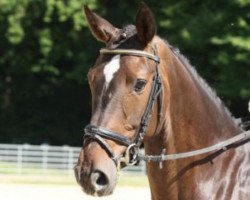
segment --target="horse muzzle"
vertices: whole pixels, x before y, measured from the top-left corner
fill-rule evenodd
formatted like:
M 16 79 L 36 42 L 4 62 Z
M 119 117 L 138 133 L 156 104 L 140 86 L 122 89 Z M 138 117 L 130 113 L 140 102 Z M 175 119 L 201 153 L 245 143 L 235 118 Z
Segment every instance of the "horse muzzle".
M 85 193 L 89 195 L 96 196 L 104 196 L 112 194 L 117 182 L 117 172 L 116 167 L 113 161 L 109 159 L 105 159 L 107 160 L 101 160 L 97 162 L 90 162 L 92 163 L 82 161 L 78 161 L 78 163 L 75 167 L 74 169 L 75 177 L 77 182 L 82 188 Z

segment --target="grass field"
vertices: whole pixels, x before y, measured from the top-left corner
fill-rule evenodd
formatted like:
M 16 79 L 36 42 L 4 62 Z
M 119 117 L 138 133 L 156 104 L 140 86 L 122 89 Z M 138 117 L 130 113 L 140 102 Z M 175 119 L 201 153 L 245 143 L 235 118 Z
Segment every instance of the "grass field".
M 17 165 L 7 165 L 0 162 L 0 200 L 61 200 L 94 200 L 98 198 L 92 197 L 87 195 L 82 191 L 80 186 L 76 182 L 74 175 L 73 170 L 54 170 L 48 169 L 44 170 L 40 168 L 33 168 L 23 167 L 20 172 L 16 166 Z M 150 193 L 148 185 L 148 181 L 146 175 L 141 173 L 129 173 L 122 171 L 119 174 L 118 184 L 115 189 L 113 195 L 101 198 L 103 200 L 120 200 L 137 199 L 150 200 Z
M 98 198 L 89 196 L 82 192 L 81 188 L 76 182 L 72 172 L 72 176 L 63 174 L 62 175 L 58 175 L 30 174 L 21 175 L 13 174 L 0 174 L 0 200 L 58 200 L 70 200 L 68 199 L 77 200 L 93 200 Z M 137 199 L 150 200 L 150 193 L 148 185 L 147 177 L 144 175 L 131 175 L 121 173 L 118 182 L 118 184 L 115 189 L 114 194 L 100 199 L 105 200 L 120 200 Z
M 28 184 L 45 184 L 68 185 L 72 185 L 76 184 L 75 178 L 74 176 L 73 169 L 68 171 L 66 170 L 58 170 L 48 169 L 44 170 L 40 168 L 32 168 L 23 166 L 22 170 L 18 171 L 17 165 L 6 164 L 0 162 L 0 179 L 1 183 L 5 183 Z M 148 183 L 146 175 L 141 173 L 138 174 L 134 173 L 127 173 L 122 171 L 119 173 L 118 186 L 147 187 Z
M 22 184 L 31 184 L 58 185 L 75 185 L 76 183 L 74 175 L 73 176 L 73 172 L 72 175 L 58 174 L 50 174 L 46 175 L 42 174 L 41 175 L 37 174 L 25 174 L 21 175 L 13 174 L 0 174 L 0 179 L 1 183 Z M 123 173 L 121 173 L 118 180 L 118 186 L 121 187 L 148 187 L 148 181 L 146 176 L 144 175 L 134 175 Z

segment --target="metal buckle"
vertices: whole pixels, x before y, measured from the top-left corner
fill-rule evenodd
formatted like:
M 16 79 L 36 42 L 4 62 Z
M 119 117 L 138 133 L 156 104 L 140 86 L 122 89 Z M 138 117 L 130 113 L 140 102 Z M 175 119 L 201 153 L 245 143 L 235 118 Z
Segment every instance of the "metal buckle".
M 125 154 L 123 158 L 122 157 L 121 161 L 123 164 L 124 165 L 128 166 L 135 165 L 138 161 L 137 156 L 139 152 L 138 152 L 139 150 L 136 144 L 134 143 L 130 145 L 129 145 L 125 152 Z

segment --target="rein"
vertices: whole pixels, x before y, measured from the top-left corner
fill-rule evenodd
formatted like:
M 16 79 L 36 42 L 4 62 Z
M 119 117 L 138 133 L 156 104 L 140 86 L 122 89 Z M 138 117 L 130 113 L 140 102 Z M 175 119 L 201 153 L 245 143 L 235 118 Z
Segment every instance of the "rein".
M 165 149 L 163 149 L 162 154 L 158 155 L 144 155 L 138 154 L 138 155 L 137 159 L 149 162 L 151 161 L 154 162 L 160 162 L 170 160 L 174 160 L 186 158 L 204 154 L 207 153 L 215 151 L 222 150 L 226 151 L 229 147 L 231 145 L 244 139 L 246 140 L 250 138 L 250 131 L 246 131 L 242 133 L 235 136 L 224 141 L 208 147 L 197 150 L 182 153 L 172 154 L 165 154 Z
M 140 160 L 148 162 L 159 162 L 162 168 L 161 162 L 169 160 L 175 160 L 180 159 L 187 158 L 208 153 L 215 151 L 222 150 L 226 151 L 229 147 L 231 145 L 242 140 L 246 140 L 250 138 L 250 131 L 246 131 L 224 141 L 208 147 L 197 150 L 180 153 L 172 154 L 166 154 L 166 149 L 163 149 L 161 155 L 143 155 L 139 153 L 139 149 L 143 141 L 143 139 L 146 133 L 155 101 L 158 100 L 158 127 L 161 119 L 162 109 L 162 83 L 159 69 L 160 59 L 158 56 L 156 47 L 154 47 L 154 54 L 149 53 L 144 51 L 129 49 L 101 49 L 100 52 L 102 54 L 115 54 L 145 57 L 152 60 L 156 62 L 156 68 L 154 77 L 152 82 L 150 94 L 147 106 L 141 119 L 140 126 L 136 135 L 133 140 L 126 137 L 120 134 L 102 127 L 95 126 L 90 124 L 85 127 L 84 132 L 84 139 L 92 139 L 100 144 L 100 145 L 107 153 L 114 162 L 118 166 L 120 161 L 125 163 L 127 165 L 132 165 L 136 164 Z M 116 156 L 112 149 L 105 140 L 104 138 L 112 140 L 119 144 L 127 147 L 125 154 L 125 156 L 121 155 Z M 159 129 L 156 127 L 156 131 Z

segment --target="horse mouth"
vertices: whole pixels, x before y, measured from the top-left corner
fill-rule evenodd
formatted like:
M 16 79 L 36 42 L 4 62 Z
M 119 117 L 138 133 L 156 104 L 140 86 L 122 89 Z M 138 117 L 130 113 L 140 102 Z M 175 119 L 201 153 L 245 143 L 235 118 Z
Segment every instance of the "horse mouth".
M 85 193 L 88 195 L 101 197 L 106 196 L 108 196 L 112 194 L 114 189 L 115 188 L 107 188 L 99 190 L 93 187 L 88 185 L 89 184 L 80 184 L 83 191 Z

